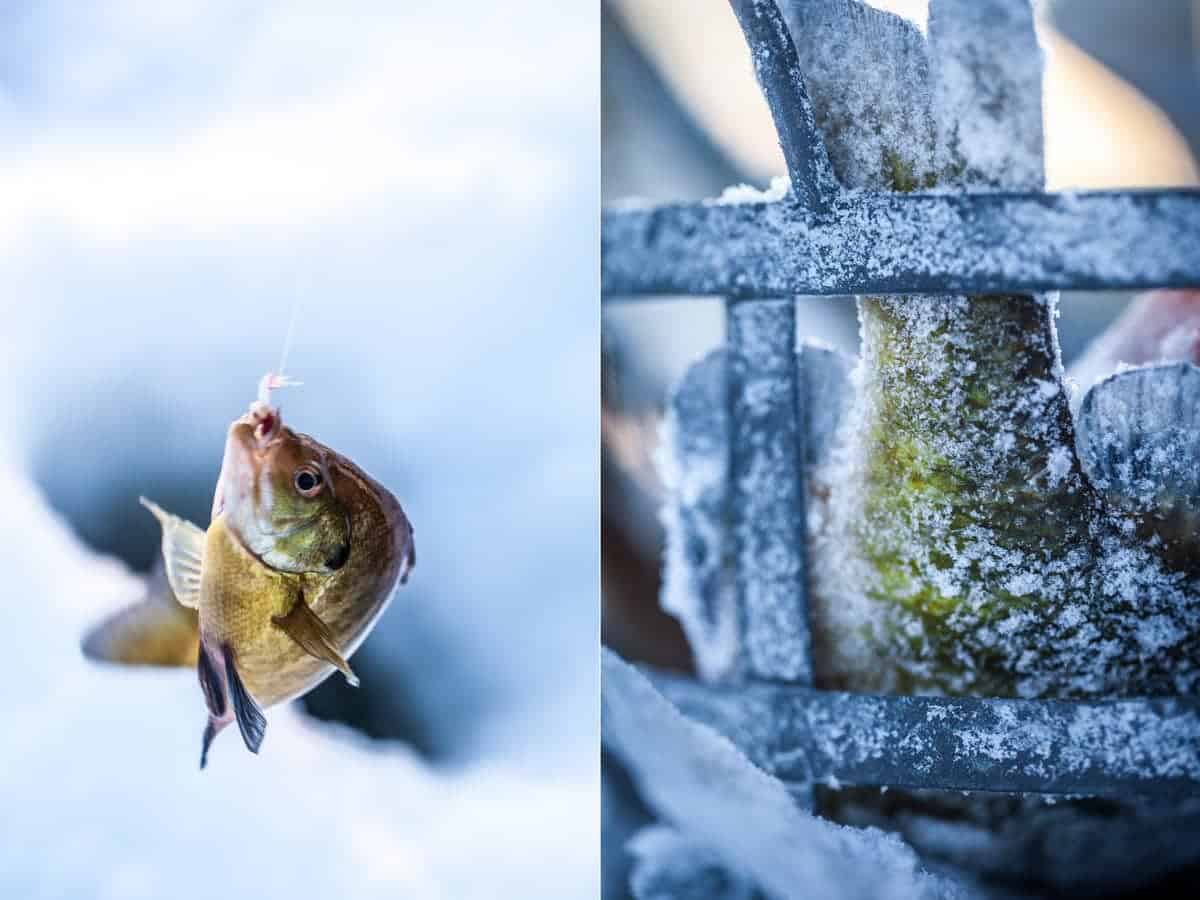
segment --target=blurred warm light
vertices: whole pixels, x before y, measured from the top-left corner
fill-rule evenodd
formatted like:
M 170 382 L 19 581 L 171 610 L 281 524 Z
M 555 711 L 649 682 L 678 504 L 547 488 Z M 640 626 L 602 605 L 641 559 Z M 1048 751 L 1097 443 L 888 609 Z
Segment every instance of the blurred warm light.
M 1187 144 L 1162 111 L 1128 83 L 1043 23 L 1039 32 L 1048 58 L 1043 93 L 1046 130 L 1046 161 L 1048 185 L 1052 188 L 1159 187 L 1197 184 L 1200 176 Z
M 1047 180 L 1050 188 L 1150 187 L 1197 184 L 1200 176 L 1184 139 L 1159 109 L 1127 83 L 1061 36 L 1042 20 L 1038 28 L 1047 52 L 1044 98 Z M 614 6 L 632 36 L 658 69 L 668 86 L 714 140 L 750 177 L 763 182 L 785 170 L 768 109 L 759 93 L 742 36 L 726 0 L 615 0 Z M 871 0 L 871 5 L 893 11 L 923 26 L 927 0 Z

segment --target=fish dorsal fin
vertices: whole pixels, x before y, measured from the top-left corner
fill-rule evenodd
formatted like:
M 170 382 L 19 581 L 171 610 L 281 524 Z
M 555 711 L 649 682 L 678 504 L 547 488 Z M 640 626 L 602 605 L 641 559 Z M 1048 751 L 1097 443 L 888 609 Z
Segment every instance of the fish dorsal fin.
M 162 528 L 162 553 L 168 580 L 172 591 L 181 605 L 198 610 L 200 597 L 201 571 L 204 550 L 205 532 L 192 523 L 166 511 L 145 497 L 140 497 L 140 502 L 156 517 Z
M 272 621 L 310 655 L 334 666 L 342 672 L 348 683 L 357 687 L 359 680 L 337 648 L 335 639 L 329 628 L 307 605 L 302 594 L 299 594 L 291 610 L 284 616 L 273 616 Z

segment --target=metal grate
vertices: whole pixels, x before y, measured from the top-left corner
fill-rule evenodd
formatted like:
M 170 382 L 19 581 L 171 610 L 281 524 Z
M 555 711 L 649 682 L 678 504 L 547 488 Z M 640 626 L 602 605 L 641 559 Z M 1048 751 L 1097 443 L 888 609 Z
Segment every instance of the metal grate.
M 898 195 L 840 190 L 816 126 L 798 56 L 783 16 L 773 0 L 730 0 L 749 46 L 784 151 L 792 190 L 781 200 L 733 205 L 687 204 L 604 212 L 602 220 L 602 289 L 604 302 L 655 294 L 721 295 L 727 299 L 728 411 L 731 426 L 730 519 L 756 522 L 756 532 L 795 552 L 767 557 L 753 538 L 735 548 L 743 670 L 750 680 L 731 686 L 654 675 L 656 684 L 684 713 L 715 727 L 803 798 L 812 783 L 834 779 L 848 784 L 1063 794 L 1171 794 L 1200 792 L 1200 698 L 1128 699 L 1085 702 L 858 695 L 813 689 L 808 629 L 804 547 L 804 397 L 794 359 L 792 294 L 997 293 L 1060 289 L 1115 289 L 1199 285 L 1200 274 L 1200 190 L 1063 193 L 942 193 Z M 754 473 L 789 487 L 766 498 L 747 487 L 740 448 L 769 446 L 772 471 Z M 962 739 L 966 732 L 993 736 L 1013 750 L 1003 762 L 980 758 Z M 765 408 L 744 399 L 763 383 L 756 395 L 792 399 Z M 1141 756 L 1122 752 L 1136 735 L 1157 751 Z M 1121 234 L 1136 253 L 1116 254 L 1104 235 Z M 786 615 L 762 598 L 793 596 Z

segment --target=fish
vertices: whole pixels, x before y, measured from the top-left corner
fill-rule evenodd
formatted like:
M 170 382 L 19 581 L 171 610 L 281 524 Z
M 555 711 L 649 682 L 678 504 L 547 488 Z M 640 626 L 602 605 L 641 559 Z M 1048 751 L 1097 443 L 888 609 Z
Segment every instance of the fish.
M 337 670 L 355 687 L 359 682 L 348 661 L 381 617 L 398 585 L 406 583 L 415 565 L 414 528 L 394 495 L 345 456 L 284 424 L 279 407 L 271 403 L 272 391 L 298 382 L 268 372 L 247 412 L 229 425 L 208 528 L 203 529 L 143 497 L 139 501 L 161 524 L 162 571 L 142 600 L 102 621 L 83 638 L 83 653 L 93 659 L 128 664 L 195 665 L 208 714 L 201 741 L 200 767 L 205 769 L 213 740 L 234 721 L 248 750 L 258 754 L 266 731 L 265 709 L 303 695 Z

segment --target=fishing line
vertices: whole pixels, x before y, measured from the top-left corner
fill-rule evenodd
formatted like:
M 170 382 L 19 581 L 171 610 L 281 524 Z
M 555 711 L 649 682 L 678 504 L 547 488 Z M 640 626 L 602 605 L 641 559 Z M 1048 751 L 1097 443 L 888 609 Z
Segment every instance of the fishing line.
M 293 302 L 287 330 L 285 336 L 283 346 L 281 353 L 279 365 L 276 371 L 281 378 L 284 374 L 286 365 L 291 348 L 293 336 L 298 310 L 300 303 L 300 299 L 297 295 Z
M 300 299 L 297 297 L 293 302 L 287 330 L 285 336 L 278 368 L 275 372 L 268 372 L 260 381 L 258 391 L 258 402 L 265 407 L 270 407 L 270 396 L 272 391 L 282 387 L 299 386 L 303 383 L 286 377 L 284 371 L 290 352 Z

